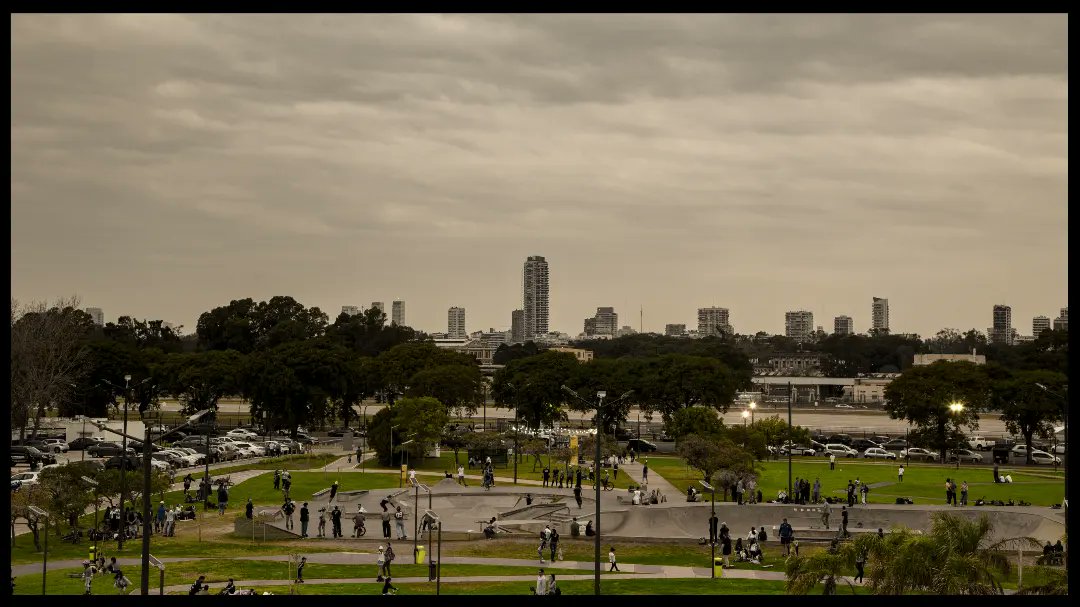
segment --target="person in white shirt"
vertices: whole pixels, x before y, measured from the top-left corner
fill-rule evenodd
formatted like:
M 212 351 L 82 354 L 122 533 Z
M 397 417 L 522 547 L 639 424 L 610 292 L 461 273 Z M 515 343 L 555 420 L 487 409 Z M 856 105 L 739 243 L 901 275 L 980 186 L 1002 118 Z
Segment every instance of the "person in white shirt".
M 641 490 L 635 489 L 632 500 L 632 505 L 641 505 Z
M 164 532 L 165 536 L 173 536 L 174 534 L 176 514 L 175 510 L 171 509 L 166 510 L 165 526 L 165 530 Z
M 547 578 L 544 573 L 544 569 L 540 569 L 537 577 L 535 593 L 539 596 L 547 595 Z
M 410 484 L 415 485 L 416 485 L 417 481 L 416 480 L 416 473 L 415 469 L 410 469 L 408 473 L 408 477 Z
M 458 482 L 460 484 L 463 486 L 467 486 L 465 479 L 465 474 L 464 467 L 459 464 L 457 472 Z

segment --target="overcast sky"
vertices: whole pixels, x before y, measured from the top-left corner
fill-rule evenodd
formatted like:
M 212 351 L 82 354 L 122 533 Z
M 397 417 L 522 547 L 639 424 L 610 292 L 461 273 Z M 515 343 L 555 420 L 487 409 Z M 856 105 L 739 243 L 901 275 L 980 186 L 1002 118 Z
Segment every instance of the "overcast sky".
M 809 309 L 830 332 L 834 315 L 849 314 L 860 332 L 868 330 L 872 296 L 890 299 L 892 331 L 931 335 L 943 327 L 986 329 L 995 303 L 1012 305 L 1014 327 L 1030 335 L 1032 317 L 1067 306 L 1068 16 L 876 15 L 524 15 L 112 15 L 14 15 L 12 19 L 12 296 L 25 301 L 77 294 L 113 322 L 120 314 L 169 320 L 193 332 L 198 314 L 238 298 L 289 295 L 336 318 L 342 305 L 405 299 L 408 325 L 445 332 L 448 306 L 466 307 L 468 330 L 509 327 L 512 309 L 521 307 L 521 266 L 528 255 L 545 255 L 550 265 L 552 329 L 577 334 L 597 306 L 615 306 L 621 323 L 658 331 L 668 322 L 696 326 L 697 307 L 727 306 L 736 332 L 783 332 L 785 310 Z

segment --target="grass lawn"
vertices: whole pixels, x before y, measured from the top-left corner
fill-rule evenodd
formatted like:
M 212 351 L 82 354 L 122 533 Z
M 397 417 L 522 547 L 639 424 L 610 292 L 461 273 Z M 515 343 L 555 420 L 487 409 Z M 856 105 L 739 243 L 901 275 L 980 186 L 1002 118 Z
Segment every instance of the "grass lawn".
M 616 580 L 604 578 L 601 583 L 601 592 L 606 595 L 731 594 L 762 595 L 785 595 L 785 583 L 781 581 L 764 581 L 740 579 L 622 579 Z M 499 582 L 481 583 L 459 582 L 452 583 L 442 582 L 440 586 L 440 594 L 465 595 L 530 595 L 530 587 L 535 585 L 535 580 L 523 580 L 518 582 Z M 319 584 L 297 585 L 296 594 L 317 595 L 381 595 L 382 583 L 365 584 Z M 563 595 L 592 595 L 594 591 L 593 580 L 569 581 L 556 578 Z M 435 595 L 435 582 L 396 584 L 399 595 Z M 289 594 L 289 587 L 252 587 L 259 592 L 267 591 L 277 595 Z
M 323 467 L 340 458 L 343 454 L 318 453 L 316 454 L 294 454 L 277 457 L 267 458 L 260 461 L 214 469 L 210 471 L 212 477 L 216 477 L 242 471 L 255 470 L 266 470 L 270 471 L 285 468 L 296 470 L 319 468 Z M 197 480 L 201 477 L 201 473 L 197 474 L 193 472 L 192 476 Z M 176 480 L 182 480 L 182 476 Z
M 339 483 L 339 491 L 346 491 L 366 489 L 396 489 L 399 485 L 399 479 L 396 475 L 383 473 L 368 473 L 352 470 L 321 472 L 296 472 L 290 471 L 292 476 L 291 497 L 298 502 L 311 501 L 314 493 L 329 488 L 336 479 Z M 273 475 L 261 475 L 238 484 L 230 490 L 230 504 L 240 508 L 250 497 L 257 506 L 279 505 L 284 502 L 281 490 L 273 490 Z
M 415 467 L 418 472 L 449 472 L 456 476 L 457 465 L 454 460 L 453 452 L 444 451 L 439 458 L 431 458 L 415 459 L 410 462 L 410 466 Z M 534 467 L 535 458 L 523 456 L 522 461 L 518 463 L 518 478 L 528 480 L 543 481 L 542 469 L 549 461 L 546 456 L 541 456 L 541 463 Z M 513 460 L 505 467 L 495 466 L 495 477 L 514 478 Z M 609 476 L 615 487 L 625 489 L 630 486 L 631 480 L 626 474 L 620 473 L 617 479 Z M 467 451 L 460 451 L 459 460 L 463 465 L 467 465 Z M 482 468 L 466 469 L 466 474 L 482 475 Z M 552 461 L 550 465 L 555 466 L 559 462 Z M 571 473 L 576 469 L 571 468 Z
M 872 487 L 868 497 L 870 503 L 894 503 L 896 497 L 911 497 L 916 503 L 945 505 L 944 482 L 947 478 L 969 483 L 969 504 L 980 498 L 1017 501 L 1024 500 L 1034 505 L 1045 506 L 1061 502 L 1064 492 L 1063 474 L 1054 474 L 1053 469 L 1001 468 L 1000 474 L 1010 474 L 1015 482 L 1008 484 L 996 484 L 991 481 L 992 468 L 963 466 L 958 470 L 954 466 L 914 463 L 906 467 L 903 484 L 897 483 L 897 462 L 875 462 L 859 459 L 837 459 L 835 470 L 830 471 L 827 460 L 816 458 L 797 458 L 792 460 L 792 478 L 821 479 L 822 495 L 840 497 L 845 496 L 847 481 L 857 478 L 866 483 L 887 483 L 880 487 Z M 680 457 L 650 456 L 649 462 L 650 471 L 654 471 L 682 490 L 700 480 L 700 473 L 686 466 Z M 780 489 L 787 486 L 787 461 L 783 460 L 762 462 L 759 484 L 765 499 L 774 499 Z

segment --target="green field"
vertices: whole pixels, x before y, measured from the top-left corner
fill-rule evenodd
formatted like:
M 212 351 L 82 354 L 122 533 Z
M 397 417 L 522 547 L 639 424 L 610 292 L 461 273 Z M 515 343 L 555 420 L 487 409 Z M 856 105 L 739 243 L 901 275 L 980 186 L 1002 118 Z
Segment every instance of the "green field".
M 366 473 L 355 470 L 346 471 L 308 472 L 290 472 L 292 477 L 290 497 L 300 503 L 313 501 L 312 495 L 316 492 L 329 488 L 335 480 L 339 482 L 339 491 L 386 489 L 396 489 L 399 485 L 399 477 L 393 474 L 371 472 Z M 283 492 L 273 489 L 273 476 L 270 472 L 238 484 L 230 490 L 230 505 L 239 507 L 250 497 L 255 504 L 261 506 L 283 504 Z
M 689 595 L 700 594 L 761 595 L 785 595 L 785 583 L 781 581 L 764 581 L 740 579 L 630 579 L 612 580 L 604 578 L 601 583 L 602 595 Z M 536 584 L 534 580 L 523 580 L 518 582 L 492 582 L 480 583 L 458 582 L 441 584 L 440 594 L 455 595 L 531 595 L 530 588 Z M 296 590 L 296 594 L 323 595 L 381 595 L 382 584 L 366 584 L 337 584 L 301 585 Z M 557 578 L 558 585 L 564 595 L 593 595 L 594 583 L 590 580 L 563 581 Z M 435 582 L 396 585 L 399 595 L 435 595 Z M 276 594 L 289 594 L 289 587 L 253 587 L 259 592 L 267 591 Z
M 992 483 L 992 468 L 965 466 L 960 467 L 913 463 L 906 467 L 903 484 L 897 482 L 897 464 L 856 459 L 837 459 L 835 470 L 830 471 L 828 460 L 816 458 L 794 458 L 792 462 L 792 478 L 806 478 L 812 483 L 820 478 L 823 496 L 844 497 L 848 480 L 858 479 L 869 484 L 886 483 L 880 487 L 872 487 L 868 497 L 869 503 L 895 503 L 895 497 L 910 497 L 918 504 L 945 504 L 944 482 L 946 478 L 954 479 L 959 484 L 966 480 L 969 485 L 969 505 L 979 498 L 1017 501 L 1024 500 L 1034 505 L 1047 506 L 1061 502 L 1064 494 L 1064 474 L 1048 468 L 1000 468 L 1000 474 L 1011 474 L 1014 482 L 1010 484 Z M 681 457 L 651 456 L 649 462 L 650 472 L 655 471 L 682 491 L 702 478 L 698 472 L 686 466 Z M 775 499 L 777 492 L 788 485 L 788 465 L 786 460 L 761 462 L 759 484 L 765 500 Z
M 444 451 L 439 458 L 433 458 L 413 459 L 409 464 L 421 472 L 448 472 L 456 476 L 457 465 L 455 461 L 453 452 Z M 522 461 L 518 463 L 517 475 L 519 480 L 543 481 L 542 469 L 549 461 L 546 456 L 541 456 L 541 463 L 534 467 L 534 458 L 523 456 Z M 630 478 L 621 471 L 618 477 L 608 476 L 616 488 L 627 489 L 631 483 Z M 513 478 L 514 469 L 512 459 L 506 467 L 495 466 L 495 477 Z M 463 465 L 467 465 L 468 456 L 466 451 L 460 451 L 458 459 Z M 482 469 L 475 467 L 471 469 L 466 468 L 466 474 L 482 475 Z M 551 462 L 552 466 L 558 465 L 558 462 Z M 470 480 L 470 484 L 480 482 Z

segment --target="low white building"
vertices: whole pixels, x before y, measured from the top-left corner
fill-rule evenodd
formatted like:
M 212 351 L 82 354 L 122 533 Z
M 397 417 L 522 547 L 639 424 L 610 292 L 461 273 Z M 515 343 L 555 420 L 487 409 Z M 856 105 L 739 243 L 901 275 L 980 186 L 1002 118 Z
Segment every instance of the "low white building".
M 914 366 L 923 366 L 932 364 L 935 362 L 943 360 L 952 362 L 956 362 L 960 361 L 969 362 L 979 365 L 983 365 L 987 362 L 985 355 L 978 355 L 973 353 L 971 354 L 914 354 Z

